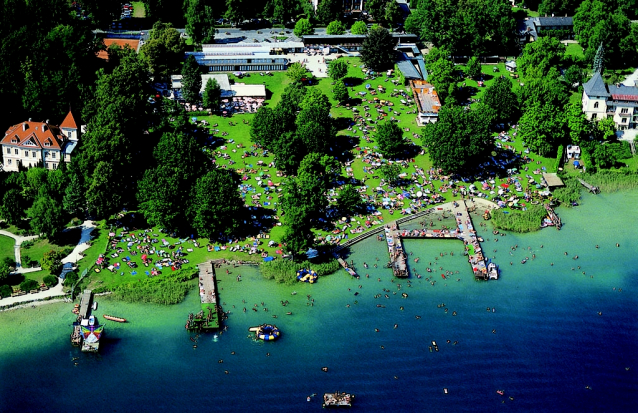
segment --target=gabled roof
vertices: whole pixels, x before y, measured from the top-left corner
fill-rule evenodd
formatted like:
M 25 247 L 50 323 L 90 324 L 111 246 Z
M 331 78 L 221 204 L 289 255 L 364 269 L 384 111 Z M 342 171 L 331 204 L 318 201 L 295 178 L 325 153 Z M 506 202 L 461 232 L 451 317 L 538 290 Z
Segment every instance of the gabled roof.
M 586 83 L 584 85 L 584 90 L 587 96 L 593 96 L 606 97 L 610 96 L 606 85 L 600 73 L 599 72 L 595 72 L 591 79 Z
M 535 19 L 536 25 L 541 27 L 546 26 L 569 26 L 569 27 L 573 26 L 573 21 L 572 17 L 539 17 Z
M 613 100 L 624 101 L 638 101 L 638 87 L 632 86 L 628 86 L 621 84 L 616 85 L 609 85 L 608 88 Z
M 29 121 L 19 123 L 10 127 L 6 132 L 0 144 L 5 144 L 27 148 L 31 148 L 61 149 L 61 145 L 64 141 L 64 137 L 57 126 L 49 125 L 43 122 L 35 122 Z
M 78 129 L 78 127 L 74 117 L 71 111 L 71 109 L 63 121 L 60 126 L 60 128 L 74 129 Z

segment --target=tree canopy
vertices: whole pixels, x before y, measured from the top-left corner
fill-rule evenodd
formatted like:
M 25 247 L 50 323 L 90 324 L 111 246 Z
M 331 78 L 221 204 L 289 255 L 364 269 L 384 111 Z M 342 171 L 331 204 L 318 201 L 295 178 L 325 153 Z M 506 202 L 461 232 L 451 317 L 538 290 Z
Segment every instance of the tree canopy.
M 426 125 L 423 131 L 422 141 L 435 167 L 441 168 L 447 173 L 457 173 L 461 175 L 466 175 L 487 159 L 493 148 L 493 141 L 489 128 L 489 119 L 479 110 L 466 110 L 460 106 L 446 106 L 441 107 L 438 121 L 433 124 Z
M 202 85 L 202 80 L 199 65 L 193 55 L 189 55 L 184 64 L 181 73 L 182 77 L 181 82 L 182 87 L 181 91 L 184 99 L 192 104 L 196 104 L 201 100 L 200 96 L 200 92 Z
M 519 120 L 519 135 L 531 150 L 542 156 L 549 156 L 555 153 L 555 151 L 559 144 L 563 142 L 566 126 L 565 117 L 562 111 L 557 111 L 555 106 L 549 102 L 543 103 L 539 102 L 535 102 L 532 106 L 528 107 Z
M 403 134 L 401 129 L 396 122 L 390 121 L 385 121 L 385 122 L 378 124 L 375 136 L 379 151 L 385 158 L 395 158 L 399 157 L 403 154 L 404 150 Z
M 564 57 L 566 47 L 560 42 L 558 38 L 552 37 L 539 37 L 536 41 L 526 44 L 521 55 L 517 60 L 517 69 L 522 76 L 526 78 L 541 78 L 547 76 L 551 68 L 557 68 L 561 63 Z
M 330 35 L 342 35 L 345 33 L 346 29 L 344 25 L 340 21 L 336 20 L 329 23 L 326 29 L 326 33 Z
M 302 18 L 297 21 L 294 28 L 294 32 L 295 36 L 299 37 L 303 37 L 305 35 L 310 35 L 314 33 L 314 29 L 311 24 L 309 19 L 306 19 Z
M 317 19 L 323 24 L 327 24 L 331 22 L 339 20 L 342 14 L 342 0 L 323 0 L 318 4 L 316 12 Z
M 512 89 L 512 83 L 510 79 L 506 77 L 498 77 L 486 90 L 483 97 L 483 103 L 493 110 L 495 111 L 496 120 L 501 121 L 514 120 L 517 116 L 519 112 L 518 108 L 519 108 L 518 98 Z
M 393 66 L 394 62 L 394 52 L 395 42 L 387 29 L 380 27 L 372 28 L 368 33 L 363 42 L 360 53 L 361 55 L 361 59 L 366 66 L 375 70 L 384 70 Z
M 211 110 L 214 112 L 218 112 L 221 104 L 221 88 L 216 79 L 212 78 L 209 78 L 206 83 L 202 98 L 204 107 Z
M 334 59 L 329 64 L 329 73 L 330 77 L 334 80 L 342 79 L 347 76 L 348 70 L 348 62 L 344 59 Z
M 151 72 L 157 77 L 164 78 L 168 78 L 173 74 L 177 73 L 185 51 L 185 43 L 180 34 L 170 23 L 163 23 L 158 21 L 154 24 L 150 35 L 150 39 L 141 46 L 140 50 L 140 54 L 146 61 Z
M 211 43 L 214 41 L 215 31 L 215 21 L 212 4 L 207 4 L 207 0 L 185 0 L 184 4 L 186 23 L 186 32 L 192 39 L 195 44 Z
M 243 218 L 244 203 L 237 190 L 238 178 L 232 172 L 219 169 L 210 171 L 198 179 L 194 188 L 194 196 L 192 208 L 193 226 L 200 236 L 204 236 L 210 239 L 228 238 L 240 228 L 240 223 Z
M 357 21 L 352 25 L 350 30 L 352 34 L 357 35 L 361 35 L 366 34 L 368 33 L 368 29 L 366 23 L 362 21 Z

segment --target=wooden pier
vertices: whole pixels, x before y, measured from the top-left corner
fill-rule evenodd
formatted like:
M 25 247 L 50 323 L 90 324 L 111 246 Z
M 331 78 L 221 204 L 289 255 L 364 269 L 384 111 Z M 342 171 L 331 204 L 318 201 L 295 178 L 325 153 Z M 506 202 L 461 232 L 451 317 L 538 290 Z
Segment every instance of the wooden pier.
M 199 289 L 201 304 L 201 311 L 196 314 L 190 313 L 185 326 L 186 330 L 192 330 L 201 331 L 218 329 L 220 326 L 220 317 L 221 309 L 218 303 L 217 296 L 217 285 L 215 269 L 213 263 L 210 261 L 198 265 L 199 275 Z
M 465 246 L 469 262 L 472 266 L 473 271 L 476 278 L 488 280 L 488 274 L 487 268 L 480 244 L 479 240 L 476 235 L 465 199 L 448 205 L 456 218 L 457 228 L 453 230 L 435 230 L 429 229 L 401 230 L 398 227 L 398 222 L 390 226 L 386 227 L 386 236 L 390 257 L 389 267 L 393 269 L 395 276 L 400 277 L 408 277 L 407 262 L 407 256 L 401 244 L 401 238 L 407 238 L 412 239 L 435 238 L 458 239 L 462 240 Z
M 73 330 L 70 336 L 71 343 L 76 346 L 81 346 L 82 352 L 97 352 L 99 349 L 100 339 L 104 331 L 104 326 L 99 324 L 97 318 L 92 326 L 90 323 L 91 314 L 93 306 L 93 294 L 91 290 L 84 290 L 82 294 L 79 309 L 76 320 L 73 324 Z
M 562 224 L 561 219 L 557 215 L 552 208 L 552 207 L 547 204 L 543 204 L 546 209 L 549 217 L 552 222 L 558 231 L 559 229 L 560 231 Z
M 578 180 L 584 187 L 588 189 L 588 191 L 594 194 L 599 194 L 600 192 L 599 188 L 588 183 L 582 179 L 578 178 Z

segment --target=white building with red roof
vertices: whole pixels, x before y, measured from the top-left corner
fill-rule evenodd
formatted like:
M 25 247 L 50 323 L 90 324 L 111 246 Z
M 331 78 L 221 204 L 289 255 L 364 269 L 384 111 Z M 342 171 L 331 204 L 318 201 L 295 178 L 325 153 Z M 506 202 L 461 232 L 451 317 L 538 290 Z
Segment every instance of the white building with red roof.
M 630 86 L 621 84 L 607 85 L 599 72 L 595 72 L 591 79 L 584 84 L 584 90 L 582 100 L 582 105 L 583 111 L 589 120 L 599 120 L 607 118 L 612 118 L 618 130 L 636 129 L 638 126 L 638 87 L 634 85 Z
M 3 170 L 8 171 L 18 171 L 20 164 L 28 168 L 36 166 L 41 162 L 46 169 L 57 169 L 61 161 L 70 162 L 72 153 L 77 145 L 81 131 L 71 111 L 69 112 L 60 126 L 50 125 L 48 121 L 42 122 L 35 122 L 30 119 L 8 128 L 0 143 L 3 156 Z

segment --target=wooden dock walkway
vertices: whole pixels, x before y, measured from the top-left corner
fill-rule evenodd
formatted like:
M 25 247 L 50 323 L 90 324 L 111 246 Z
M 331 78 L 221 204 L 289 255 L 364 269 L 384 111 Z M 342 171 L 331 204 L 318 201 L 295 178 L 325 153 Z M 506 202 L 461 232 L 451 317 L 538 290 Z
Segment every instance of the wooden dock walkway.
M 199 331 L 204 330 L 218 329 L 220 325 L 220 307 L 217 298 L 217 285 L 216 274 L 213 262 L 209 261 L 197 265 L 199 272 L 199 289 L 201 305 L 201 311 L 196 314 L 191 313 L 186 323 L 186 329 Z
M 557 215 L 552 208 L 552 207 L 547 204 L 544 204 L 544 206 L 547 211 L 549 217 L 552 222 L 557 229 L 558 230 L 560 230 L 562 225 L 561 219 Z
M 593 194 L 599 194 L 600 192 L 599 188 L 588 183 L 582 179 L 578 178 L 578 181 Z

